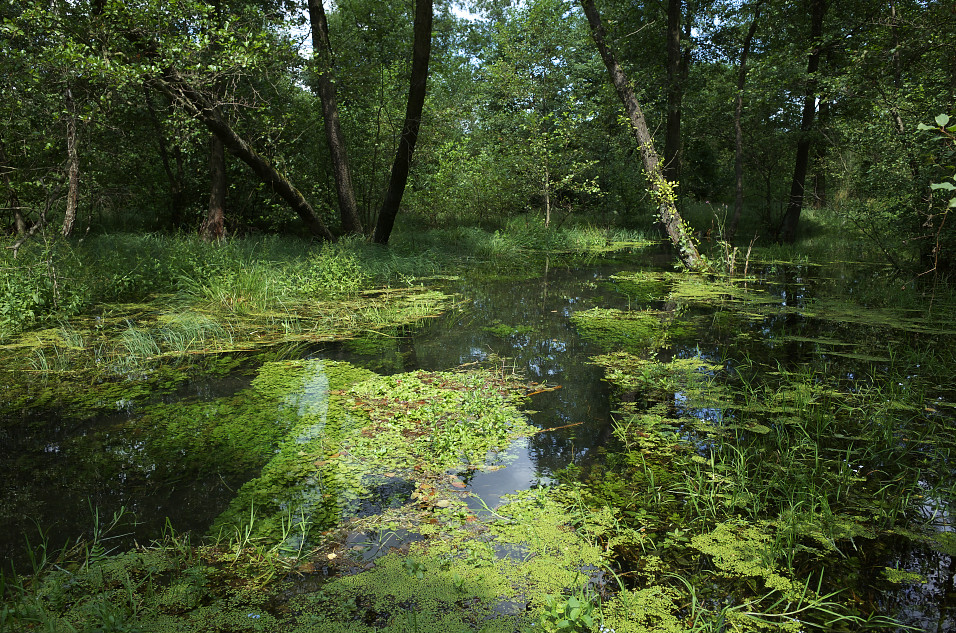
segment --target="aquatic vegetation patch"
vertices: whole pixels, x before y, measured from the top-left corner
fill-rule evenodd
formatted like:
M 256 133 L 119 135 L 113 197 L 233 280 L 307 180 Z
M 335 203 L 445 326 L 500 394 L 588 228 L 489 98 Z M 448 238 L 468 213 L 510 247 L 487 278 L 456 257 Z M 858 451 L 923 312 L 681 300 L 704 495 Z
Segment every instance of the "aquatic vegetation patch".
M 452 304 L 453 298 L 441 292 L 421 287 L 368 290 L 356 295 L 337 295 L 332 299 L 289 302 L 274 310 L 213 310 L 210 306 L 172 309 L 162 304 L 170 297 L 156 298 L 156 304 L 125 304 L 102 306 L 100 316 L 76 317 L 56 328 L 30 332 L 10 341 L 0 349 L 6 363 L 31 367 L 39 375 L 72 372 L 85 373 L 89 379 L 128 378 L 139 379 L 164 364 L 189 364 L 204 355 L 254 351 L 266 347 L 297 342 L 321 342 L 373 336 L 376 331 L 415 325 L 442 312 Z
M 483 330 L 499 338 L 523 337 L 535 332 L 535 327 L 521 324 L 517 325 L 510 325 L 498 322 L 493 325 L 484 327 Z
M 293 417 L 288 436 L 280 444 L 276 454 L 257 477 L 243 486 L 228 510 L 214 523 L 213 533 L 247 529 L 252 537 L 287 538 L 290 522 L 306 534 L 330 528 L 345 516 L 357 514 L 362 503 L 384 487 L 406 480 L 425 481 L 450 468 L 481 467 L 493 452 L 503 450 L 516 438 L 534 431 L 518 408 L 528 388 L 515 377 L 484 370 L 438 373 L 419 372 L 383 377 L 347 364 L 325 361 L 293 361 L 265 366 L 264 371 L 286 375 L 281 389 L 285 390 L 279 415 Z
M 668 283 L 663 273 L 644 271 L 636 271 L 632 272 L 621 272 L 610 276 L 616 290 L 633 301 L 640 303 L 649 303 L 663 300 L 667 294 Z
M 365 563 L 360 550 L 347 544 L 302 552 L 289 559 L 278 547 L 262 547 L 257 540 L 240 537 L 197 546 L 172 533 L 154 545 L 115 556 L 102 555 L 56 560 L 31 578 L 6 587 L 0 623 L 15 627 L 44 626 L 46 630 L 94 630 L 103 622 L 112 629 L 156 633 L 221 630 L 320 633 L 324 631 L 515 631 L 538 625 L 547 631 L 570 630 L 559 624 L 563 618 L 582 625 L 571 630 L 587 630 L 610 622 L 609 618 L 656 620 L 656 613 L 629 613 L 635 605 L 653 604 L 653 598 L 640 593 L 601 604 L 610 579 L 605 555 L 586 533 L 572 528 L 563 498 L 574 493 L 557 489 L 530 491 L 513 496 L 479 519 L 462 502 L 412 511 L 398 508 L 374 517 L 352 521 L 353 527 L 370 531 L 405 527 L 421 537 Z M 675 592 L 664 592 L 668 601 L 676 602 Z M 323 569 L 336 571 L 327 577 Z
M 605 379 L 611 384 L 622 399 L 633 400 L 638 394 L 645 399 L 649 398 L 659 401 L 667 396 L 679 393 L 688 408 L 714 406 L 721 401 L 725 391 L 720 383 L 714 380 L 715 375 L 723 369 L 723 365 L 710 362 L 700 357 L 674 358 L 666 362 L 653 358 L 643 358 L 623 351 L 594 356 L 591 361 L 605 369 Z
M 412 543 L 407 549 L 379 558 L 369 570 L 329 580 L 319 591 L 294 598 L 288 605 L 295 616 L 289 630 L 322 632 L 347 630 L 362 631 L 507 631 L 522 630 L 536 622 L 551 622 L 561 606 L 577 600 L 579 608 L 589 610 L 593 623 L 601 623 L 597 596 L 587 588 L 601 574 L 602 552 L 568 527 L 566 509 L 553 495 L 544 490 L 518 494 L 496 509 L 490 521 L 471 523 L 468 529 L 445 525 L 425 540 Z M 580 600 L 590 596 L 594 602 Z
M 635 311 L 601 308 L 594 308 L 574 313 L 571 317 L 571 321 L 582 336 L 609 350 L 621 350 L 636 354 L 641 354 L 666 345 L 671 339 L 688 337 L 693 334 L 693 326 L 676 318 L 673 314 L 648 310 Z
M 752 308 L 764 305 L 780 305 L 780 300 L 764 290 L 738 282 L 734 282 L 723 279 L 686 274 L 672 276 L 672 282 L 667 299 L 682 304 L 697 304 L 709 306 L 735 306 L 739 308 L 748 307 Z
M 893 548 L 903 534 L 917 546 L 944 550 L 947 531 L 940 531 L 925 508 L 952 500 L 945 463 L 951 441 L 926 403 L 918 381 L 912 376 L 881 386 L 853 383 L 850 390 L 812 370 L 764 372 L 760 380 L 693 357 L 664 363 L 616 351 L 596 358 L 619 399 L 612 443 L 605 447 L 601 460 L 570 476 L 584 475 L 585 487 L 580 505 L 604 510 L 608 517 L 595 533 L 625 572 L 641 579 L 637 589 L 663 583 L 682 587 L 694 599 L 695 622 L 730 622 L 740 630 L 797 629 L 796 619 L 825 627 L 860 624 L 864 618 L 889 624 L 889 618 L 875 607 L 867 610 L 837 592 L 846 585 L 829 580 L 838 577 L 858 579 L 853 591 L 877 596 L 894 582 L 912 587 L 924 570 L 908 567 L 910 575 L 881 573 L 893 564 Z M 721 607 L 707 602 L 729 594 L 737 599 Z M 658 562 L 650 565 L 650 552 Z

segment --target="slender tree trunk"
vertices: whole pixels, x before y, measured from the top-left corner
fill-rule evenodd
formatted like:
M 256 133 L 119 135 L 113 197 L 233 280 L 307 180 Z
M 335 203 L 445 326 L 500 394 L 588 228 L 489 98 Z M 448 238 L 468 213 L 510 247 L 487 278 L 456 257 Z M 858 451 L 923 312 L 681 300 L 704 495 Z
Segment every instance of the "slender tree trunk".
M 65 92 L 65 97 L 67 113 L 66 119 L 67 135 L 66 133 L 68 162 L 68 189 L 65 214 L 61 232 L 63 236 L 70 236 L 75 225 L 78 203 L 80 170 L 77 149 L 77 138 L 75 104 L 73 98 L 71 88 L 67 86 Z
M 387 192 L 378 216 L 373 241 L 379 244 L 387 244 L 397 215 L 407 182 L 412 157 L 419 133 L 426 92 L 431 45 L 433 6 L 433 0 L 416 0 L 415 7 L 413 56 L 409 92 L 405 118 Z
M 202 94 L 193 89 L 175 68 L 167 68 L 162 78 L 153 79 L 153 84 L 175 103 L 179 104 L 192 116 L 198 119 L 215 135 L 221 140 L 226 149 L 250 167 L 257 176 L 290 206 L 302 219 L 313 235 L 330 240 L 334 239 L 331 233 L 302 194 L 297 190 L 287 178 L 276 170 L 274 166 L 261 156 L 243 139 L 232 128 Z
M 610 77 L 627 112 L 633 130 L 637 138 L 645 172 L 654 198 L 658 208 L 659 219 L 677 250 L 682 264 L 691 270 L 701 268 L 704 263 L 691 237 L 685 229 L 675 205 L 675 195 L 673 184 L 663 176 L 659 158 L 653 146 L 653 140 L 647 127 L 645 117 L 624 73 L 607 44 L 602 22 L 593 0 L 580 0 L 586 14 L 591 30 L 592 36 L 608 70 Z
M 663 176 L 673 183 L 679 182 L 680 168 L 682 84 L 681 79 L 681 15 L 682 0 L 668 0 L 667 7 L 666 47 L 667 57 L 666 67 L 667 79 L 667 107 L 665 129 Z
M 825 163 L 827 152 L 827 145 L 823 143 L 816 143 L 813 147 L 813 167 L 812 190 L 812 200 L 814 208 L 819 209 L 825 207 L 827 203 L 827 185 Z M 819 104 L 818 121 L 821 130 L 825 131 L 829 120 L 829 102 L 825 100 L 821 100 Z
M 2 175 L 2 181 L 8 192 L 7 197 L 9 207 L 12 211 L 13 217 L 13 225 L 16 235 L 23 236 L 27 230 L 27 225 L 21 209 L 18 194 L 9 175 L 13 170 L 8 161 L 2 141 L 0 141 L 0 175 Z
M 778 237 L 781 242 L 792 243 L 795 239 L 804 199 L 806 175 L 808 170 L 811 142 L 811 132 L 813 128 L 816 106 L 816 76 L 819 66 L 821 52 L 820 45 L 826 8 L 826 0 L 809 0 L 811 11 L 811 31 L 810 35 L 813 48 L 808 58 L 806 90 L 803 108 L 799 139 L 797 144 L 793 178 L 787 208 L 782 221 Z
M 209 241 L 222 239 L 224 235 L 224 224 L 227 184 L 225 170 L 225 154 L 223 142 L 215 135 L 210 136 L 210 156 L 209 161 L 210 183 L 210 195 L 207 216 L 200 230 L 202 238 Z
M 551 208 L 550 185 L 550 175 L 548 167 L 545 165 L 542 187 L 545 209 L 545 226 L 547 229 L 550 225 Z
M 738 70 L 734 120 L 735 134 L 735 204 L 732 219 L 724 237 L 726 241 L 731 242 L 737 231 L 743 208 L 743 136 L 741 123 L 743 106 L 743 98 L 747 72 L 747 61 L 756 31 L 762 4 L 764 0 L 758 0 L 754 7 L 754 14 L 743 44 Z
M 150 119 L 156 132 L 158 150 L 169 188 L 171 223 L 176 229 L 182 229 L 184 222 L 183 214 L 184 208 L 184 194 L 183 190 L 184 170 L 181 152 L 177 152 L 176 161 L 176 172 L 173 171 L 170 155 L 163 129 L 152 103 L 149 92 L 149 86 L 143 85 L 146 92 L 146 104 Z
M 363 228 L 358 212 L 347 155 L 346 146 L 339 119 L 334 79 L 332 71 L 332 59 L 328 33 L 328 26 L 322 0 L 308 0 L 308 7 L 312 31 L 313 53 L 318 62 L 317 78 L 326 135 L 330 152 L 343 232 L 351 234 L 363 234 Z

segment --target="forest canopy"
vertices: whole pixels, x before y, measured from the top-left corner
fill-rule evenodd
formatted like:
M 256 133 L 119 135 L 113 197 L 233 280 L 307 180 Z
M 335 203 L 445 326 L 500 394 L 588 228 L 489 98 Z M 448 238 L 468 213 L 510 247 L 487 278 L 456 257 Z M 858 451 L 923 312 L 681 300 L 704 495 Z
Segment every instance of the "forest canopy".
M 326 240 L 354 232 L 387 243 L 386 214 L 396 223 L 426 228 L 462 225 L 500 226 L 513 216 L 648 228 L 658 219 L 657 177 L 672 185 L 675 206 L 699 235 L 792 242 L 807 228 L 800 223 L 801 208 L 822 208 L 876 245 L 898 270 L 952 266 L 953 222 L 945 223 L 952 185 L 953 130 L 946 115 L 954 113 L 956 13 L 948 2 L 893 0 L 883 2 L 674 0 L 584 2 L 600 13 L 607 42 L 645 115 L 662 176 L 648 176 L 638 156 L 650 143 L 634 138 L 581 4 L 560 0 L 448 2 L 343 0 L 332 4 L 245 0 L 139 2 L 85 1 L 8 2 L 2 7 L 0 98 L 0 199 L 4 228 L 17 242 L 44 227 L 69 235 L 80 231 L 199 232 L 210 238 L 253 232 L 307 232 Z M 692 212 L 703 204 L 710 216 Z

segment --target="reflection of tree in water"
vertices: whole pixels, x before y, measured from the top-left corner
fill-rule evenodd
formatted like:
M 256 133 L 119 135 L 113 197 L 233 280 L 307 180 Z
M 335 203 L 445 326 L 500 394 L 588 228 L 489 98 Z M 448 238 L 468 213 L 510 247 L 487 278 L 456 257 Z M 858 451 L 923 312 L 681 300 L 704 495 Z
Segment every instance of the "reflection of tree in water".
M 556 391 L 534 395 L 530 405 L 533 421 L 543 428 L 568 427 L 535 435 L 529 440 L 528 453 L 540 474 L 549 474 L 568 465 L 604 442 L 609 432 L 608 392 L 601 370 L 587 361 L 600 350 L 580 338 L 569 321 L 569 315 L 577 310 L 624 303 L 621 296 L 597 284 L 606 275 L 593 271 L 550 270 L 543 278 L 527 281 L 497 281 L 453 289 L 471 300 L 461 311 L 447 314 L 415 338 L 413 356 L 417 365 L 426 369 L 444 369 L 466 363 L 499 358 L 506 369 L 514 368 L 529 380 L 563 387 Z

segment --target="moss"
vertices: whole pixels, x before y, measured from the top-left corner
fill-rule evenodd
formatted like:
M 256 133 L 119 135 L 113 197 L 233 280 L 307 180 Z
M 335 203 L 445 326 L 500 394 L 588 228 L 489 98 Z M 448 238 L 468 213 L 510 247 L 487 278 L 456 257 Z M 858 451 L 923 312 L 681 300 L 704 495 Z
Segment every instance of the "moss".
M 363 504 L 394 482 L 401 482 L 413 469 L 419 482 L 447 469 L 464 465 L 482 466 L 491 452 L 503 450 L 514 438 L 532 431 L 517 407 L 523 389 L 519 381 L 483 371 L 440 373 L 419 372 L 383 377 L 345 363 L 322 361 L 294 361 L 264 365 L 252 388 L 280 403 L 275 414 L 279 422 L 290 430 L 258 477 L 243 485 L 227 511 L 212 526 L 213 535 L 248 529 L 251 536 L 282 540 L 306 538 L 309 533 L 330 528 L 344 516 L 357 513 Z M 401 491 L 412 486 L 392 486 L 404 504 Z M 380 497 L 377 502 L 394 503 Z
M 583 338 L 593 341 L 608 350 L 621 350 L 635 354 L 645 354 L 654 349 L 664 346 L 672 338 L 685 337 L 693 333 L 692 326 L 674 319 L 672 315 L 647 310 L 643 311 L 624 311 L 615 309 L 594 308 L 572 314 L 571 320 Z
M 667 293 L 667 282 L 663 274 L 643 271 L 635 272 L 621 272 L 610 277 L 617 291 L 634 301 L 640 303 L 649 303 L 663 300 Z

